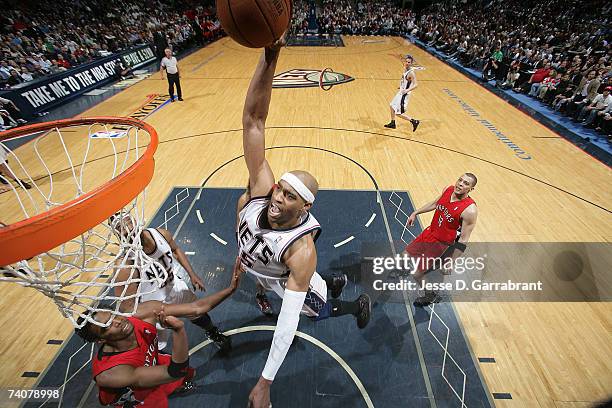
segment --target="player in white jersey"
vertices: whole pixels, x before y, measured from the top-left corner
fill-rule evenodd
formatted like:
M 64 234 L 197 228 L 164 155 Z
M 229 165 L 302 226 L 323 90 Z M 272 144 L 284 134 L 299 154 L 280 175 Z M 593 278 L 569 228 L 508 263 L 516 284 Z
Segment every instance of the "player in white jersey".
M 396 129 L 395 118 L 396 116 L 406 120 L 410 121 L 413 127 L 413 132 L 416 131 L 420 121 L 409 117 L 406 113 L 412 91 L 417 87 L 417 82 L 415 73 L 412 64 L 415 61 L 411 55 L 400 57 L 404 65 L 404 72 L 401 79 L 399 89 L 390 104 L 391 122 L 383 126 L 387 128 Z
M 256 69 L 247 92 L 243 114 L 243 143 L 245 159 L 249 173 L 249 188 L 238 204 L 237 235 L 241 261 L 245 271 L 255 277 L 262 289 L 275 291 L 283 299 L 267 361 L 258 382 L 249 394 L 249 406 L 256 408 L 268 408 L 270 404 L 270 386 L 288 351 L 296 332 L 301 311 L 316 320 L 349 314 L 355 315 L 359 328 L 365 327 L 370 320 L 371 304 L 368 295 L 362 294 L 356 301 L 350 302 L 327 298 L 327 289 L 336 290 L 331 296 L 340 294 L 346 279 L 324 279 L 316 271 L 317 255 L 314 242 L 320 231 L 319 223 L 309 211 L 313 204 L 318 188 L 318 183 L 312 175 L 304 171 L 294 171 L 283 174 L 277 183 L 265 156 L 265 139 L 264 130 L 271 97 L 272 82 L 281 46 L 285 43 L 284 38 L 265 49 Z
M 150 257 L 158 261 L 158 264 L 152 264 L 151 268 L 158 267 L 163 267 L 167 274 L 167 280 L 160 286 L 150 280 L 129 284 L 127 290 L 123 294 L 124 286 L 115 286 L 115 294 L 124 296 L 142 292 L 139 298 L 140 302 L 144 302 L 154 300 L 169 304 L 177 304 L 190 303 L 197 300 L 196 293 L 189 288 L 190 283 L 194 290 L 205 290 L 203 282 L 195 272 L 182 249 L 177 245 L 169 231 L 161 228 L 147 228 L 142 231 L 140 235 L 141 244 L 144 252 Z M 230 338 L 222 334 L 212 321 L 208 313 L 190 321 L 204 330 L 208 336 L 220 350 L 226 352 L 231 349 L 231 342 Z M 130 217 L 111 217 L 110 222 L 114 230 L 118 232 L 123 232 L 125 237 L 132 228 L 132 221 Z M 158 342 L 160 350 L 166 347 L 171 331 L 158 326 Z M 127 268 L 119 271 L 115 282 L 127 281 L 131 270 Z M 150 278 L 161 275 L 149 270 L 140 270 L 141 276 Z M 121 306 L 123 310 L 131 310 L 134 304 L 124 301 Z

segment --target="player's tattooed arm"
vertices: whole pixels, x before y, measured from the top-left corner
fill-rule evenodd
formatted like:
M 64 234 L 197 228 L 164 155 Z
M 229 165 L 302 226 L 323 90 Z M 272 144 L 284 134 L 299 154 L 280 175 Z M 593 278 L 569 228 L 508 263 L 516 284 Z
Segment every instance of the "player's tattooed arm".
M 291 245 L 283 257 L 283 261 L 291 271 L 286 286 L 289 289 L 300 292 L 306 292 L 309 287 L 310 281 L 316 269 L 317 259 L 316 249 L 311 235 L 306 235 Z

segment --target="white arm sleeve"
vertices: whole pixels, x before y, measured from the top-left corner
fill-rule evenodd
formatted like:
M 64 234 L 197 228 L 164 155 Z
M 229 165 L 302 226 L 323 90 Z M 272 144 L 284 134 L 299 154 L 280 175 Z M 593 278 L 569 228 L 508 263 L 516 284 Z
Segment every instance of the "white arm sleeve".
M 277 322 L 272 343 L 265 367 L 262 373 L 262 377 L 269 381 L 273 381 L 291 345 L 297 329 L 301 310 L 305 300 L 306 292 L 297 292 L 289 289 L 285 289 L 282 305 Z

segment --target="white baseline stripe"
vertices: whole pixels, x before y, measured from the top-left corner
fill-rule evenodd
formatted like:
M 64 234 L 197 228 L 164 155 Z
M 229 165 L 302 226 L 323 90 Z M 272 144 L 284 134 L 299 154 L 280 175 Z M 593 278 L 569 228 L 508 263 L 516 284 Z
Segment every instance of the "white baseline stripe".
M 197 217 L 199 221 L 200 224 L 204 223 L 204 220 L 199 209 L 197 209 L 196 212 Z
M 350 236 L 350 237 L 342 241 L 335 244 L 334 243 L 334 248 L 337 248 L 353 240 L 354 238 L 354 236 Z
M 297 331 L 296 330 L 295 335 L 317 346 L 330 355 L 347 373 L 351 378 L 360 392 L 368 408 L 374 408 L 373 403 L 363 384 L 349 365 L 339 355 L 323 342 L 307 334 Z M 250 326 L 234 329 L 224 332 L 225 335 L 230 336 L 236 334 L 254 331 L 275 331 L 276 326 L 266 325 L 261 325 L 259 326 Z M 197 345 L 188 352 L 190 356 L 209 344 L 212 342 L 207 340 Z
M 223 245 L 227 245 L 227 242 L 222 239 L 219 237 L 214 233 L 210 233 L 210 236 L 217 241 Z
M 376 217 L 376 213 L 372 213 L 371 217 L 370 218 L 366 224 L 365 225 L 365 226 L 367 229 Z

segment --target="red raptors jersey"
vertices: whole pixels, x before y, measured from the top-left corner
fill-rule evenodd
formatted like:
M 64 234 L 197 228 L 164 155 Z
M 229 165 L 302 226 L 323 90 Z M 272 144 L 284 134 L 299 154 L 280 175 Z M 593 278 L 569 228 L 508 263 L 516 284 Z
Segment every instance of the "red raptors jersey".
M 153 366 L 159 364 L 167 366 L 170 362 L 170 356 L 158 352 L 157 335 L 157 330 L 155 326 L 142 320 L 130 316 L 128 320 L 133 324 L 138 346 L 133 349 L 124 352 L 110 353 L 103 353 L 101 347 L 93 358 L 93 379 L 102 372 L 118 365 L 129 365 L 134 367 Z M 167 406 L 167 396 L 175 389 L 181 386 L 183 381 L 179 379 L 170 383 L 151 388 L 141 389 L 131 389 L 127 387 L 119 389 L 99 387 L 99 399 L 102 405 L 129 405 L 139 402 L 145 403 L 139 407 L 148 406 L 156 407 Z
M 428 228 L 432 236 L 443 242 L 454 242 L 457 237 L 457 233 L 461 227 L 461 214 L 468 206 L 476 202 L 468 196 L 464 199 L 452 202 L 450 201 L 454 190 L 454 186 L 449 186 L 444 192 L 436 205 L 436 209 L 431 224 Z

